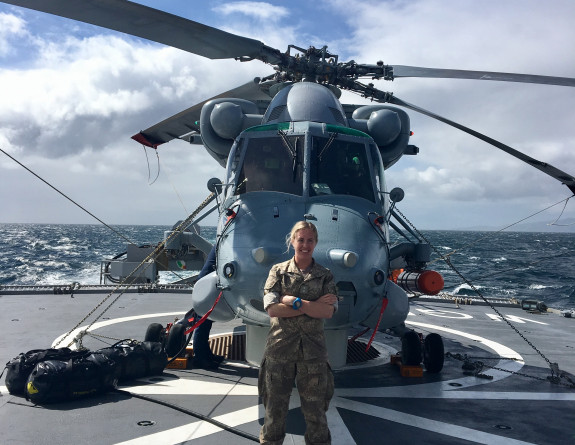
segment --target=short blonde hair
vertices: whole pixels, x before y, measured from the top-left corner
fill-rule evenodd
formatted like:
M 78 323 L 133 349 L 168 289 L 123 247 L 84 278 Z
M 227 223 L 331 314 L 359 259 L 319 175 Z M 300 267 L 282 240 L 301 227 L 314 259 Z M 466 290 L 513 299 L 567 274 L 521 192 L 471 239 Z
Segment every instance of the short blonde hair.
M 286 238 L 286 244 L 288 252 L 292 242 L 297 237 L 297 232 L 303 229 L 309 229 L 313 232 L 316 244 L 318 241 L 318 232 L 316 227 L 313 223 L 306 221 L 298 221 L 292 228 L 290 232 Z

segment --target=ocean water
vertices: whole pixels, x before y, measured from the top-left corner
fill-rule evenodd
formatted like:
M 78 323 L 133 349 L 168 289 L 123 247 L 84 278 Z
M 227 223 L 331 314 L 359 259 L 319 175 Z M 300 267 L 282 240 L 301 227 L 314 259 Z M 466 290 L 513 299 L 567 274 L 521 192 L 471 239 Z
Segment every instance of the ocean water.
M 472 283 L 486 298 L 513 297 L 520 299 L 534 299 L 542 301 L 550 307 L 561 309 L 575 307 L 575 234 L 560 233 L 503 232 L 446 231 L 427 231 L 423 233 L 438 253 L 432 252 L 432 261 L 428 267 L 441 273 L 445 281 L 445 292 L 462 297 L 475 295 L 475 291 L 459 277 L 458 272 Z M 126 250 L 126 241 L 106 227 L 97 225 L 0 224 L 0 285 L 69 284 L 73 282 L 84 284 L 100 284 L 100 267 L 102 260 L 111 258 Z M 164 231 L 171 230 L 169 226 L 113 226 L 136 245 L 156 244 L 163 239 Z M 215 227 L 204 227 L 201 234 L 212 242 L 215 238 Z M 160 282 L 176 281 L 182 277 L 161 271 Z M 458 273 L 454 272 L 440 257 L 447 255 Z
M 164 239 L 164 231 L 171 230 L 171 226 L 113 226 L 114 230 L 123 235 L 126 239 L 102 225 L 16 224 L 0 224 L 0 285 L 40 285 L 69 284 L 76 282 L 83 284 L 100 284 L 101 262 L 126 251 L 127 239 L 137 245 L 155 245 Z M 180 271 L 177 276 L 169 272 L 160 272 L 160 282 L 165 283 L 177 281 L 183 277 Z M 201 234 L 211 241 L 215 240 L 215 227 L 205 227 Z
M 503 297 L 513 297 L 519 299 L 533 299 L 543 301 L 550 307 L 560 309 L 575 308 L 575 234 L 565 233 L 505 232 L 438 231 L 432 231 L 423 233 L 440 255 L 447 256 L 457 271 L 486 297 L 492 298 Z M 432 253 L 432 261 L 427 267 L 441 273 L 445 281 L 445 291 L 456 296 L 476 296 L 475 291 L 444 261 L 440 260 L 438 254 Z

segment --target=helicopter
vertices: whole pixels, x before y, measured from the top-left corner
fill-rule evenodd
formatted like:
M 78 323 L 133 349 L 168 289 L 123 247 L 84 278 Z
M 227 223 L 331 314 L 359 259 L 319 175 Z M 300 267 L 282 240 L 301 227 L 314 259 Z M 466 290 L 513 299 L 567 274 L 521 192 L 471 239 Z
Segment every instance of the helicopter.
M 211 59 L 235 59 L 241 62 L 259 61 L 274 67 L 275 73 L 240 86 L 194 106 L 132 137 L 139 143 L 154 148 L 175 138 L 202 145 L 225 170 L 224 176 L 208 183 L 219 214 L 215 247 L 217 270 L 195 283 L 192 304 L 198 313 L 208 313 L 213 321 L 228 321 L 239 316 L 247 326 L 247 361 L 258 364 L 270 321 L 260 298 L 270 266 L 289 257 L 284 238 L 296 221 L 309 220 L 317 226 L 320 236 L 315 252 L 316 260 L 333 271 L 338 287 L 339 309 L 326 324 L 326 337 L 333 368 L 344 366 L 348 327 L 360 325 L 379 331 L 393 330 L 403 337 L 404 356 L 421 357 L 419 337 L 403 325 L 409 311 L 408 291 L 431 293 L 441 290 L 441 277 L 425 268 L 430 259 L 430 246 L 421 239 L 391 245 L 390 231 L 413 233 L 393 209 L 404 197 L 401 189 L 386 190 L 384 173 L 404 156 L 415 156 L 420 149 L 410 143 L 411 130 L 408 110 L 421 113 L 470 134 L 523 161 L 566 185 L 575 194 L 575 178 L 559 169 L 524 154 L 500 142 L 376 88 L 372 81 L 400 79 L 404 77 L 455 78 L 575 86 L 575 79 L 521 74 L 425 68 L 412 66 L 343 62 L 326 48 L 288 46 L 285 53 L 260 42 L 124 0 L 75 1 L 72 8 L 69 2 L 24 0 L 4 2 L 97 25 L 175 47 Z M 203 262 L 212 246 L 193 230 L 195 219 L 181 232 L 169 231 L 162 255 L 167 270 L 188 261 L 188 269 Z M 431 369 L 439 371 L 442 346 L 435 335 L 424 346 L 433 357 Z M 373 101 L 371 105 L 342 104 L 341 90 L 354 92 Z M 395 277 L 394 271 L 405 270 Z

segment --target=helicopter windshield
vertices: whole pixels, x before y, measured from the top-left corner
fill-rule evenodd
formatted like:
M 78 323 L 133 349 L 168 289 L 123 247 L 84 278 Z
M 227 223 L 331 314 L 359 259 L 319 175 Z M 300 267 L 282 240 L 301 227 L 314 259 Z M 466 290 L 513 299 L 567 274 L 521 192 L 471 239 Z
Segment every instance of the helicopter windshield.
M 288 136 L 283 133 L 279 136 L 248 139 L 243 164 L 238 178 L 236 194 L 259 191 L 273 191 L 299 195 L 303 194 L 302 168 L 304 136 Z
M 338 140 L 335 133 L 330 138 L 320 137 L 313 137 L 312 142 L 311 167 L 310 196 L 315 196 L 328 194 L 351 195 L 374 201 L 374 194 L 365 144 L 347 141 Z

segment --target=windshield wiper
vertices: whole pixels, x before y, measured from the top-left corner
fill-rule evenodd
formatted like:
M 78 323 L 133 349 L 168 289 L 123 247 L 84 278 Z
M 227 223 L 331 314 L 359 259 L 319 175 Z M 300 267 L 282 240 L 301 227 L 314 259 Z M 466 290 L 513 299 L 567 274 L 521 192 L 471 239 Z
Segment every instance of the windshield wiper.
M 278 130 L 278 133 L 280 136 L 284 145 L 292 157 L 292 182 L 295 182 L 298 157 L 297 150 L 297 144 L 298 138 L 295 138 L 295 142 L 296 146 L 293 148 L 285 132 L 281 130 Z
M 335 139 L 338 135 L 338 133 L 334 133 L 336 132 L 330 134 L 330 138 L 328 140 L 325 145 L 320 152 L 318 156 L 319 161 L 321 162 L 323 154 L 332 144 Z

